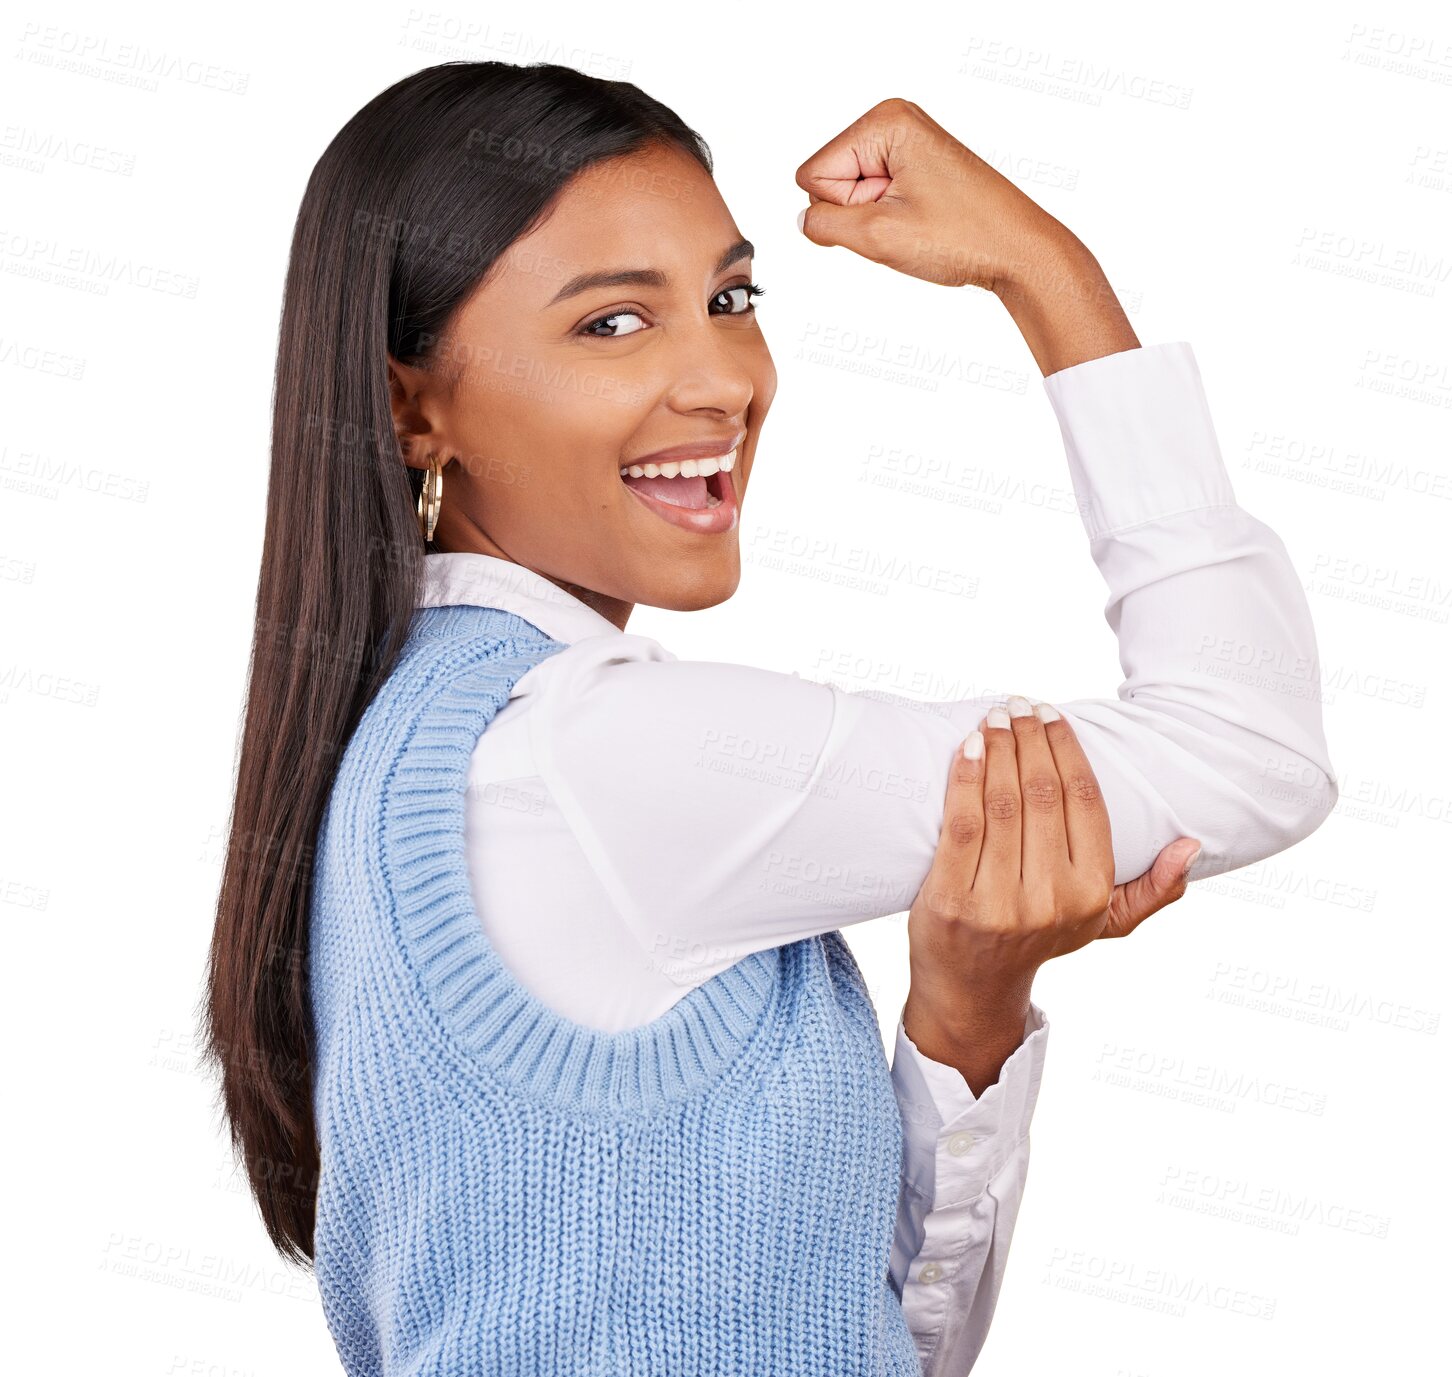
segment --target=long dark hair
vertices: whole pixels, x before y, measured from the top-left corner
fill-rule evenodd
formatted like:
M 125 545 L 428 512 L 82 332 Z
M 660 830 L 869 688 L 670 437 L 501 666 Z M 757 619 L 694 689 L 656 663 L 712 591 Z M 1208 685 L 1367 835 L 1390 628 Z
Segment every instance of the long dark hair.
M 556 194 L 583 168 L 665 140 L 685 150 L 712 174 L 710 149 L 674 113 L 630 83 L 597 78 L 563 65 L 447 62 L 417 72 L 377 95 L 342 128 L 314 167 L 297 217 L 286 278 L 274 387 L 270 474 L 249 676 L 228 839 L 202 1005 L 204 1065 L 220 1078 L 220 1105 L 270 1238 L 285 1260 L 311 1262 L 319 1159 L 312 1099 L 312 1029 L 306 956 L 314 847 L 338 761 L 364 710 L 395 665 L 413 610 L 426 550 L 414 510 L 422 473 L 404 465 L 394 430 L 385 355 L 420 366 L 438 365 L 436 345 L 451 317 L 513 241 L 540 223 Z

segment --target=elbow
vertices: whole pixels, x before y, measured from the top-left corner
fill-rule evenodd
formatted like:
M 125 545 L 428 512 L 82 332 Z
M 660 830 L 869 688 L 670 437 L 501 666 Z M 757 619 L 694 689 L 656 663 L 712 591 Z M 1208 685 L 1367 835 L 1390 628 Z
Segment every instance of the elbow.
M 1260 798 L 1264 839 L 1251 861 L 1258 861 L 1287 850 L 1311 836 L 1333 812 L 1339 798 L 1339 784 L 1334 772 L 1302 756 L 1287 756 L 1274 781 L 1261 781 Z
M 1333 812 L 1339 797 L 1339 783 L 1334 774 L 1308 761 L 1304 766 L 1310 782 L 1290 812 L 1289 825 L 1292 836 L 1291 845 L 1306 839 L 1322 825 Z
M 1291 792 L 1283 786 L 1277 789 L 1273 797 L 1246 798 L 1244 810 L 1238 808 L 1221 820 L 1227 823 L 1224 833 L 1204 842 L 1204 848 L 1193 868 L 1192 879 L 1204 879 L 1257 864 L 1288 850 L 1310 837 L 1333 811 L 1339 794 L 1335 778 L 1316 768 L 1317 782 Z M 1196 835 L 1190 829 L 1182 835 Z

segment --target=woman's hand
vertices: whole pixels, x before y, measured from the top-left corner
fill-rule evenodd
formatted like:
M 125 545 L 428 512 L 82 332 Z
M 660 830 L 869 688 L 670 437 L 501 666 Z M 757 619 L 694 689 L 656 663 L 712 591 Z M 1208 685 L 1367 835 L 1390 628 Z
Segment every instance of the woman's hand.
M 1046 704 L 1031 712 L 1022 699 L 1012 702 L 1014 717 L 997 708 L 965 743 L 976 755 L 959 753 L 951 769 L 938 851 L 909 913 L 911 988 L 903 1016 L 904 1029 L 923 1055 L 959 1067 L 976 1095 L 994 1081 L 1003 1061 L 1021 1041 L 1034 976 L 1044 961 L 1077 950 L 1100 936 L 1122 936 L 1185 891 L 1184 870 L 1198 847 L 1188 838 L 1167 846 L 1147 875 L 1116 889 L 1109 818 L 1093 771 L 1069 723 Z
M 993 292 L 1003 301 L 1045 375 L 1087 360 L 1139 346 L 1122 307 L 1090 250 L 1066 227 L 910 101 L 895 98 L 880 102 L 797 168 L 795 181 L 811 198 L 800 225 L 806 237 L 821 246 L 839 246 L 913 277 L 947 286 L 976 286 Z
M 951 286 L 973 285 L 993 291 L 1000 278 L 1073 236 L 1046 211 L 910 101 L 894 98 L 879 103 L 810 157 L 797 169 L 795 182 L 812 197 L 802 227 L 808 238 L 823 246 L 845 246 L 861 256 L 920 279 Z
M 960 753 L 950 772 L 939 848 L 909 915 L 910 936 L 916 923 L 928 949 L 914 954 L 913 979 L 931 980 L 934 971 L 947 973 L 955 986 L 1029 982 L 1043 962 L 1085 946 L 1105 929 L 1114 888 L 1114 862 L 1109 818 L 1095 776 L 1069 724 L 1055 713 L 1048 723 L 1033 714 L 1011 718 L 1000 709 L 990 713 L 966 744 L 978 758 Z

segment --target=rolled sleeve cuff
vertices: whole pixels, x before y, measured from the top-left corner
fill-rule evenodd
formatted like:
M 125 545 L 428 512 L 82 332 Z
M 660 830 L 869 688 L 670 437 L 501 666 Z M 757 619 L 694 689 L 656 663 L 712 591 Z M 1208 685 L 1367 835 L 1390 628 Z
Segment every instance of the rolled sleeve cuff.
M 1175 341 L 1130 349 L 1092 359 L 1045 376 L 1042 382 L 1059 423 L 1081 520 L 1091 541 L 1180 512 L 1235 504 L 1234 492 L 1220 450 L 1197 362 L 1189 342 Z
M 974 1198 L 983 1191 L 1027 1133 L 1037 1101 L 1044 1067 L 1049 1023 L 1043 1010 L 1032 1001 L 1025 1022 L 1025 1039 L 1005 1061 L 995 1082 L 976 1098 L 959 1071 L 922 1055 L 899 1022 L 892 1073 L 904 1123 L 903 1179 L 908 1188 L 936 1207 Z

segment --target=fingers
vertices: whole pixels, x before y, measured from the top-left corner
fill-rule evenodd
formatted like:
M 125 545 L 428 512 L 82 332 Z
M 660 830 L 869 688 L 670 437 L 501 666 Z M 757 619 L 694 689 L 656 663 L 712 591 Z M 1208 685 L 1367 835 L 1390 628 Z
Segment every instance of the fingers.
M 929 911 L 941 916 L 958 916 L 971 889 L 979 863 L 984 832 L 983 789 L 985 770 L 983 733 L 976 731 L 970 734 L 956 753 L 949 770 L 940 838 L 922 893 Z
M 1055 761 L 1063 795 L 1063 814 L 1071 862 L 1075 869 L 1105 867 L 1113 875 L 1114 861 L 1109 817 L 1094 773 L 1069 723 L 1050 704 L 1040 703 L 1035 710 L 1044 726 L 1044 734 Z
M 1019 789 L 1022 803 L 1022 874 L 1027 882 L 1033 876 L 1043 881 L 1066 869 L 1071 861 L 1064 814 L 1062 790 L 1056 762 L 1045 735 L 1044 725 L 1036 715 L 1027 699 L 1016 695 L 1008 698 L 1008 708 L 1017 756 Z
M 996 877 L 1017 887 L 1022 864 L 1021 801 L 1015 739 L 1008 714 L 1003 708 L 994 708 L 985 717 L 983 727 L 986 757 L 984 792 L 984 839 L 978 874 L 991 870 Z
M 795 182 L 803 190 L 840 205 L 854 205 L 881 197 L 893 177 L 887 156 L 899 134 L 924 114 L 910 102 L 895 98 L 879 102 L 810 156 L 796 171 Z

